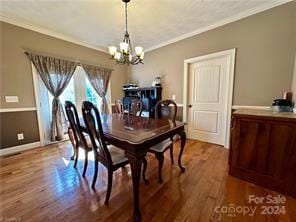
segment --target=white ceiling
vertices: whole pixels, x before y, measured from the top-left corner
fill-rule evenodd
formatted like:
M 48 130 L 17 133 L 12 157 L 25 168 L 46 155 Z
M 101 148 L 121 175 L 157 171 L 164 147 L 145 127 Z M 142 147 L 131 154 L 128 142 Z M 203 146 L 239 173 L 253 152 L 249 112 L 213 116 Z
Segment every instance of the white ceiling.
M 124 23 L 124 4 L 119 0 L 20 0 L 16 1 L 10 0 L 1 0 L 1 4 L 0 11 L 2 20 L 51 35 L 99 49 L 104 49 L 109 45 L 116 45 L 123 39 Z M 132 0 L 128 5 L 128 19 L 129 31 L 133 45 L 140 45 L 149 50 L 186 37 L 204 31 L 210 27 L 215 27 L 275 6 L 287 2 L 287 0 Z

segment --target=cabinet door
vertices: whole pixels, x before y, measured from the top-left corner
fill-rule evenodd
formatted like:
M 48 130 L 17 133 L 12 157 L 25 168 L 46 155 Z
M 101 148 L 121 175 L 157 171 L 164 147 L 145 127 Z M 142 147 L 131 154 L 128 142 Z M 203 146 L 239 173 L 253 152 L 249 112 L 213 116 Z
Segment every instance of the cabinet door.
M 232 138 L 232 165 L 237 168 L 252 172 L 255 174 L 264 174 L 267 158 L 270 128 L 270 124 L 264 122 L 260 122 L 252 120 L 244 119 L 237 119 L 234 128 Z
M 288 177 L 289 170 L 288 168 L 290 164 L 292 151 L 293 151 L 293 145 L 294 129 L 293 125 L 276 123 L 273 123 L 271 127 L 268 154 L 268 158 L 266 168 L 266 175 L 270 176 L 282 182 Z
M 285 192 L 296 198 L 296 158 L 296 125 L 293 130 L 293 136 L 291 140 L 291 151 L 289 154 L 289 159 L 287 162 L 287 168 L 285 169 L 287 173 L 287 175 L 286 173 L 287 179 L 285 183 Z

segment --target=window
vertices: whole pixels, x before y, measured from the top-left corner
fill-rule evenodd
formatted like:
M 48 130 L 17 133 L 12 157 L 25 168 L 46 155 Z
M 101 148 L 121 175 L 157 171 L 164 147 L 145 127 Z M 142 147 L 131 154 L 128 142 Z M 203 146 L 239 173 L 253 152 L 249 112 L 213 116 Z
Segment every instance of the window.
M 74 80 L 73 78 L 72 78 L 69 83 L 65 90 L 63 92 L 60 96 L 60 100 L 62 104 L 65 104 L 65 101 L 70 101 L 75 104 L 76 103 L 75 98 Z
M 92 86 L 87 77 L 85 77 L 86 83 L 86 100 L 91 102 L 98 107 L 98 108 L 101 113 L 101 109 L 102 99 L 97 93 Z
M 78 113 L 81 117 L 81 110 L 83 101 L 87 100 L 88 101 L 92 102 L 99 110 L 101 113 L 102 103 L 102 99 L 97 93 L 94 89 L 89 81 L 87 76 L 83 68 L 79 66 L 77 66 L 72 78 L 66 88 L 60 96 L 60 100 L 64 108 L 65 101 L 70 101 L 76 105 Z M 50 110 L 52 109 L 52 103 L 53 97 L 48 91 L 48 94 Z M 110 98 L 108 92 L 107 94 L 107 98 Z M 108 90 L 110 90 L 110 87 L 108 87 Z

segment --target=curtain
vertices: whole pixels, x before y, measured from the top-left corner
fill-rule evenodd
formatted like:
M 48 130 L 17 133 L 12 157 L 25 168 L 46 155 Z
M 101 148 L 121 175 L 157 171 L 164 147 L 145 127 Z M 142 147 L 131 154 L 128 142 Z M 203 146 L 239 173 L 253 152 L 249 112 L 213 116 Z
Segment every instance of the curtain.
M 31 53 L 26 52 L 26 54 L 36 68 L 38 73 L 39 74 L 47 89 L 53 97 L 52 106 L 51 117 L 51 140 L 56 141 L 63 140 L 64 136 L 64 128 L 66 121 L 65 116 L 62 105 L 59 99 L 59 97 L 67 86 L 71 79 L 76 68 L 77 64 L 76 62 L 68 61 L 51 57 L 46 56 L 38 55 Z
M 112 71 L 112 69 L 104 68 L 96 66 L 88 65 L 84 64 L 82 65 L 86 73 L 91 84 L 95 90 L 102 99 L 102 106 L 100 110 L 101 110 L 103 114 L 108 114 L 107 98 L 106 97 L 108 86 L 110 79 Z

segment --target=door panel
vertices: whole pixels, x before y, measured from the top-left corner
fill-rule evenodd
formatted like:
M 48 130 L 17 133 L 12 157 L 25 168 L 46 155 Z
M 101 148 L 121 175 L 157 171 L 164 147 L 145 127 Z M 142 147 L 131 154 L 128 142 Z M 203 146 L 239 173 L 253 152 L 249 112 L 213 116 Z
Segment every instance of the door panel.
M 207 132 L 212 133 L 217 133 L 217 129 L 218 125 L 217 126 L 218 120 L 218 112 L 204 111 L 194 111 L 193 119 L 194 127 L 195 130 Z
M 219 102 L 220 80 L 220 66 L 205 66 L 203 67 L 197 67 L 194 71 L 193 75 L 195 85 L 193 86 L 194 94 L 194 101 L 195 103 L 200 102 L 213 103 L 217 103 Z

